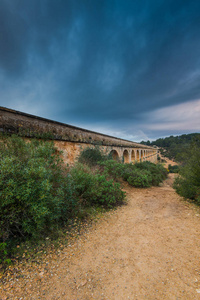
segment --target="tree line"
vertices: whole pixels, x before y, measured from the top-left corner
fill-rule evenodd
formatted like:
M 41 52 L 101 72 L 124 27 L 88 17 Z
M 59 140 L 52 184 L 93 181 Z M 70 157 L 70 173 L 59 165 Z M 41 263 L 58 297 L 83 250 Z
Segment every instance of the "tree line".
M 188 151 L 189 150 L 191 145 L 197 141 L 198 141 L 200 137 L 200 133 L 194 133 L 190 134 L 185 134 L 178 136 L 171 136 L 163 138 L 160 138 L 154 141 L 150 142 L 149 140 L 145 142 L 144 140 L 140 143 L 145 145 L 152 146 L 157 146 L 161 148 L 160 150 L 161 154 L 163 154 L 170 159 L 174 159 L 179 162 L 183 162 L 188 159 L 185 155 Z

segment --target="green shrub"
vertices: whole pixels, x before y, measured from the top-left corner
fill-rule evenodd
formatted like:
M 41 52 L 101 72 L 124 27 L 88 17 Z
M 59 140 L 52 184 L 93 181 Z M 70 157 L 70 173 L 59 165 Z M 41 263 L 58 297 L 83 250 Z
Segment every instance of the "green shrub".
M 200 192 L 200 191 L 197 187 L 190 183 L 189 182 L 189 181 L 184 178 L 179 176 L 179 177 L 176 178 L 173 185 L 176 190 L 176 192 L 185 198 L 188 198 L 194 200 L 197 198 L 198 192 Z
M 80 163 L 77 164 L 71 169 L 70 174 L 72 178 L 76 195 L 79 199 L 80 200 L 80 204 L 87 206 L 90 206 L 93 201 L 91 191 L 93 190 L 93 186 L 96 185 L 95 179 L 95 175 L 91 172 L 91 169 L 87 166 Z
M 135 187 L 140 187 L 142 188 L 149 187 L 151 186 L 152 178 L 150 171 L 144 170 L 134 169 L 136 170 L 132 170 L 131 175 L 128 177 L 127 182 L 131 185 Z
M 3 242 L 4 243 L 0 243 L 0 264 L 3 265 L 9 265 L 11 264 L 11 260 L 8 257 L 7 243 Z
M 125 197 L 124 192 L 120 189 L 120 185 L 112 180 L 107 180 L 106 176 L 101 174 L 92 172 L 87 166 L 81 164 L 77 164 L 71 171 L 71 175 L 75 186 L 76 195 L 80 200 L 82 205 L 88 206 L 99 205 L 110 208 L 117 205 L 122 204 Z
M 107 177 L 111 177 L 115 180 L 123 179 L 124 181 L 128 181 L 129 184 L 136 187 L 148 187 L 152 185 L 154 186 L 158 186 L 160 182 L 162 182 L 167 176 L 167 170 L 160 164 L 154 164 L 148 161 L 134 164 L 124 164 L 113 160 L 109 160 L 104 162 L 100 162 L 99 164 L 101 167 L 101 172 Z
M 136 163 L 135 166 L 137 169 L 149 171 L 151 174 L 152 180 L 151 185 L 156 186 L 158 186 L 167 176 L 167 170 L 160 164 L 154 164 L 150 162 L 146 161 L 141 163 Z
M 112 160 L 102 161 L 104 162 L 99 162 L 99 166 L 101 167 L 101 172 L 107 177 L 111 177 L 115 180 L 117 180 L 121 178 L 123 173 L 124 167 L 125 166 L 124 164 L 117 161 L 110 159 Z
M 168 167 L 169 173 L 179 173 L 179 169 L 180 169 L 178 165 L 171 166 L 173 165 L 169 164 Z
M 99 205 L 99 204 L 105 207 L 111 208 L 111 207 L 122 204 L 125 198 L 125 193 L 121 190 L 120 185 L 120 184 L 115 182 L 112 180 L 107 180 L 105 176 L 103 175 L 98 174 L 95 176 L 96 186 L 93 186 L 93 191 L 92 189 L 94 203 Z
M 97 147 L 93 148 L 89 148 L 89 147 L 85 149 L 80 153 L 79 159 L 78 157 L 78 162 L 85 164 L 87 164 L 89 166 L 93 166 L 97 165 L 98 162 L 103 161 L 106 159 L 106 155 L 103 154 L 101 150 Z
M 122 176 L 123 180 L 127 181 L 129 177 L 133 174 L 134 177 L 134 175 L 136 170 L 135 165 L 131 164 L 123 164 L 123 171 Z
M 1 229 L 0 234 L 0 241 L 5 241 L 20 236 L 24 238 L 37 235 L 49 230 L 54 226 L 67 220 L 72 215 L 77 203 L 73 195 L 69 178 L 61 160 L 56 152 L 52 142 L 32 140 L 26 143 L 22 138 L 15 136 L 3 137 L 0 141 L 0 225 Z
M 179 173 L 180 175 L 176 178 L 174 183 L 174 187 L 179 194 L 185 198 L 188 198 L 193 200 L 198 204 L 200 204 L 200 138 L 198 139 L 192 143 L 186 154 L 187 156 L 187 161 L 185 158 L 185 163 L 180 169 Z

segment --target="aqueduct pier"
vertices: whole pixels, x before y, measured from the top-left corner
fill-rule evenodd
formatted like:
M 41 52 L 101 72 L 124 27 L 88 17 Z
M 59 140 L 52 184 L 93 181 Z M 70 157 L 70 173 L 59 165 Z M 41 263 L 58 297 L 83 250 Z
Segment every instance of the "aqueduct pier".
M 104 153 L 112 155 L 113 159 L 118 159 L 126 163 L 141 161 L 150 161 L 156 163 L 157 161 L 157 149 L 152 147 L 126 140 L 95 132 L 69 125 L 40 117 L 17 111 L 3 107 L 0 107 L 0 132 L 11 134 L 16 134 L 28 139 L 35 137 L 49 139 L 53 140 L 55 145 L 59 151 L 62 150 L 64 161 L 69 164 L 73 164 L 82 150 L 88 147 L 94 147 L 98 145 L 103 151 Z

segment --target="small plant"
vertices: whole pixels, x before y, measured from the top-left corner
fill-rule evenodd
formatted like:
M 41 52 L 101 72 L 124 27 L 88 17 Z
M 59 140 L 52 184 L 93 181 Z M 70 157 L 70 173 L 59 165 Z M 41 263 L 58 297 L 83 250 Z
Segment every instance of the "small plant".
M 79 199 L 81 205 L 86 206 L 90 206 L 92 202 L 93 201 L 91 192 L 95 183 L 95 176 L 91 171 L 89 167 L 80 163 L 78 163 L 72 168 L 70 172 L 70 176 L 71 176 L 73 181 L 74 189 L 76 195 Z
M 101 170 L 101 171 L 106 177 L 110 177 L 118 181 L 121 179 L 128 182 L 131 185 L 137 187 L 143 187 L 158 186 L 160 182 L 162 182 L 167 176 L 167 171 L 161 164 L 157 164 L 157 165 L 150 162 L 145 162 L 133 164 L 125 164 L 112 160 L 107 160 L 109 161 L 101 162 L 99 163 Z
M 11 260 L 8 258 L 7 243 L 3 242 L 4 243 L 0 243 L 0 264 L 5 265 L 9 265 L 11 264 Z
M 174 186 L 178 194 L 179 194 L 185 198 L 187 198 L 191 199 L 199 205 L 200 205 L 200 138 L 197 139 L 197 140 L 192 143 L 186 154 L 187 156 L 187 161 L 185 158 L 185 163 L 184 165 L 180 167 L 179 176 L 175 179 Z
M 122 177 L 124 181 L 127 181 L 130 176 L 132 175 L 134 176 L 136 170 L 135 165 L 131 164 L 123 164 L 123 170 Z
M 106 159 L 106 155 L 104 155 L 97 145 L 95 148 L 89 148 L 89 147 L 83 150 L 80 154 L 79 159 L 78 157 L 78 162 L 85 164 L 87 164 L 89 166 L 93 166 L 97 165 L 98 162 L 103 161 Z
M 150 187 L 152 182 L 152 180 L 151 173 L 149 171 L 136 169 L 134 170 L 132 170 L 131 175 L 127 178 L 127 182 L 131 185 L 135 187 L 145 188 L 146 187 Z
M 101 171 L 106 177 L 110 177 L 114 179 L 115 180 L 119 180 L 122 176 L 124 168 L 124 164 L 117 161 L 110 159 L 112 160 L 102 161 L 104 162 L 99 162 L 99 165 L 101 169 Z
M 168 167 L 169 173 L 179 173 L 180 167 L 177 165 L 171 166 L 171 164 L 169 164 Z
M 190 184 L 188 180 L 180 176 L 175 179 L 173 186 L 178 194 L 179 194 L 185 198 L 191 199 L 192 200 L 196 200 L 196 202 L 200 204 L 200 189 L 197 187 L 191 184 Z
M 156 186 L 158 186 L 167 176 L 167 170 L 160 164 L 154 164 L 150 162 L 146 161 L 141 163 L 136 163 L 135 166 L 137 169 L 149 171 L 151 174 L 152 180 L 151 185 Z
M 125 193 L 120 189 L 120 185 L 112 180 L 107 180 L 106 176 L 93 171 L 93 172 L 86 166 L 82 164 L 77 164 L 71 171 L 71 175 L 73 180 L 77 197 L 79 197 L 82 206 L 97 206 L 101 205 L 101 206 L 110 208 L 117 205 L 122 204 L 125 197 Z
M 104 175 L 97 174 L 95 177 L 96 185 L 93 186 L 93 191 L 92 189 L 91 193 L 93 196 L 93 200 L 94 204 L 103 206 L 104 207 L 111 208 L 117 205 L 119 205 L 123 203 L 125 198 L 125 192 L 121 191 L 120 184 L 115 182 L 112 179 L 108 181 Z

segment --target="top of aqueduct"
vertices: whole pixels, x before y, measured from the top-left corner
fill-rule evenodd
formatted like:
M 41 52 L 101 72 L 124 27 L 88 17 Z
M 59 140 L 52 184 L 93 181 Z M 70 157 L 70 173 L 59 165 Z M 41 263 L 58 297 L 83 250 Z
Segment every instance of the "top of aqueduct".
M 68 141 L 70 142 L 87 143 L 97 145 L 114 146 L 123 147 L 152 149 L 152 147 L 126 140 L 104 134 L 95 132 L 63 123 L 21 112 L 11 109 L 3 107 L 0 107 L 0 132 L 19 134 L 26 137 L 44 137 L 56 140 Z

